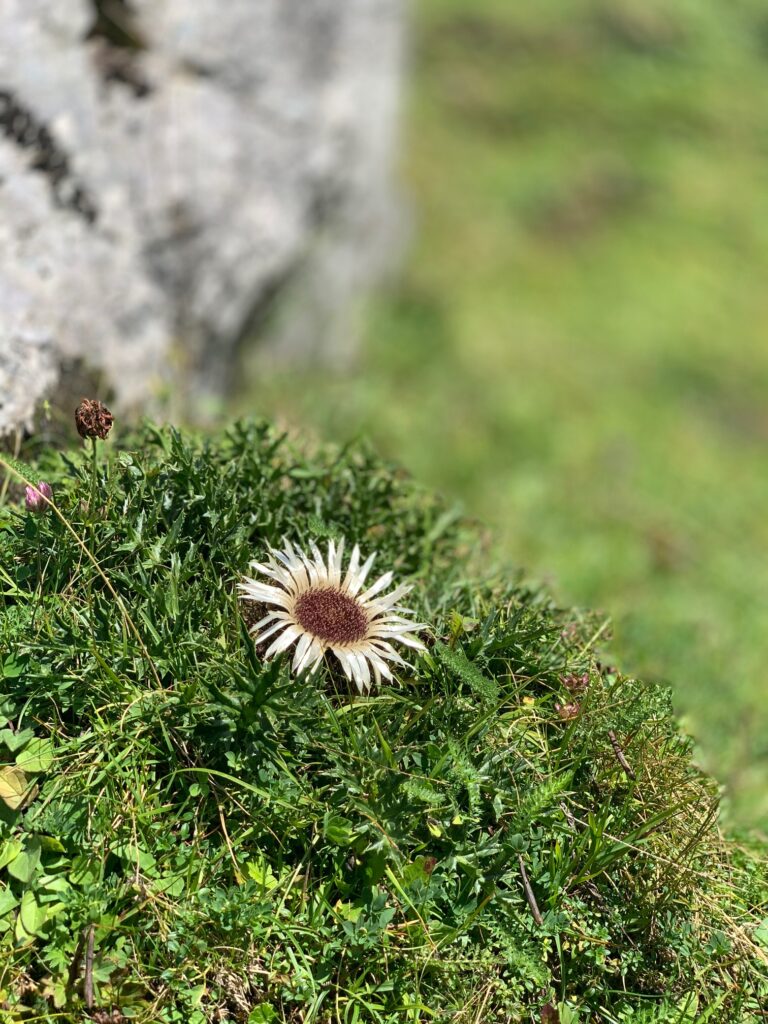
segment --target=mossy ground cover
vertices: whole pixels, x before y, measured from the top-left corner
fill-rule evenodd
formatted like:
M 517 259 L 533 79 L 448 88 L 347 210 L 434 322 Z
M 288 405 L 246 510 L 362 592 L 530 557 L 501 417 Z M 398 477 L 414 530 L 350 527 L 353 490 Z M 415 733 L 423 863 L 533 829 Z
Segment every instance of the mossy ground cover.
M 758 1021 L 768 995 L 768 882 L 760 855 L 722 838 L 717 826 L 717 787 L 693 766 L 689 741 L 678 731 L 667 692 L 629 678 L 599 659 L 608 626 L 599 618 L 563 609 L 504 569 L 491 572 L 475 530 L 399 471 L 362 448 L 298 450 L 264 424 L 242 424 L 209 441 L 150 426 L 107 446 L 94 483 L 86 453 L 32 447 L 27 455 L 54 492 L 57 512 L 25 513 L 13 483 L 0 513 L 0 1020 L 13 1021 L 274 1022 L 417 1022 Z M 288 660 L 265 661 L 247 633 L 250 612 L 238 602 L 236 582 L 268 544 L 343 536 L 378 554 L 377 567 L 416 583 L 412 601 L 428 647 L 393 684 L 362 698 L 329 666 L 312 677 L 293 678 Z
M 726 784 L 735 817 L 768 828 L 768 717 L 765 638 L 768 633 L 768 478 L 765 473 L 768 291 L 768 194 L 765 187 L 765 133 L 768 57 L 765 5 L 757 0 L 423 0 L 415 4 L 408 128 L 404 142 L 406 186 L 414 208 L 414 243 L 409 264 L 374 311 L 358 373 L 255 378 L 244 407 L 267 409 L 345 440 L 360 429 L 424 480 L 464 499 L 470 512 L 491 523 L 512 560 L 556 581 L 562 599 L 610 609 L 616 623 L 614 649 L 622 664 L 671 683 L 706 762 Z

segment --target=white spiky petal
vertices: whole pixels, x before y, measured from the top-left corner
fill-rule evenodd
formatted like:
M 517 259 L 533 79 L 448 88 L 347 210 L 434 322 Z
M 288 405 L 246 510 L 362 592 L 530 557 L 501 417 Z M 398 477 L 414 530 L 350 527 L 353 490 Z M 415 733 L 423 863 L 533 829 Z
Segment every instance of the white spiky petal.
M 283 549 L 269 547 L 267 561 L 249 563 L 261 578 L 244 577 L 239 586 L 242 598 L 272 606 L 272 610 L 252 627 L 256 643 L 271 640 L 264 656 L 269 659 L 296 645 L 292 663 L 293 672 L 315 671 L 327 651 L 334 654 L 346 676 L 362 692 L 393 678 L 389 663 L 400 665 L 406 664 L 392 645 L 398 643 L 418 651 L 426 649 L 414 633 L 425 627 L 404 617 L 407 610 L 397 603 L 413 588 L 403 583 L 384 594 L 392 581 L 392 572 L 387 572 L 365 588 L 375 554 L 362 563 L 359 547 L 354 545 L 345 573 L 343 569 L 344 539 L 337 544 L 330 540 L 326 560 L 313 541 L 308 553 L 285 539 Z

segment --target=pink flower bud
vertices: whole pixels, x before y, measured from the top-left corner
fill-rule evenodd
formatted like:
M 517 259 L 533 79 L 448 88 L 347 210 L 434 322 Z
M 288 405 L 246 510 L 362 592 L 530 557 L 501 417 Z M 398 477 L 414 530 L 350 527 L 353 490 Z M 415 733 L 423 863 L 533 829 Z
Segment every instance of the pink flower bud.
M 26 486 L 26 509 L 30 512 L 42 512 L 46 510 L 53 497 L 52 489 L 48 483 L 42 482 L 35 486 Z

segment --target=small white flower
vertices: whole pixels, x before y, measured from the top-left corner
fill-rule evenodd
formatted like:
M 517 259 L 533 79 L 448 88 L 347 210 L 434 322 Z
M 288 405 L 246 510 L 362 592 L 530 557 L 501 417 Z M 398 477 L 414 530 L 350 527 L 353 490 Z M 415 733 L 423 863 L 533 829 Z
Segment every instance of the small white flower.
M 393 675 L 387 662 L 406 665 L 393 646 L 393 641 L 422 652 L 426 648 L 414 634 L 425 626 L 405 618 L 403 613 L 411 611 L 397 604 L 412 588 L 402 583 L 387 594 L 383 593 L 391 583 L 393 574 L 389 571 L 364 590 L 375 555 L 371 555 L 362 565 L 359 547 L 354 546 L 345 574 L 342 569 L 344 539 L 337 545 L 329 541 L 327 562 L 315 544 L 310 542 L 311 557 L 286 539 L 283 550 L 270 548 L 267 563 L 251 562 L 251 567 L 272 582 L 245 577 L 238 586 L 244 598 L 276 607 L 251 628 L 256 632 L 255 642 L 259 643 L 275 635 L 264 657 L 270 658 L 284 651 L 297 641 L 292 667 L 294 672 L 315 671 L 327 650 L 335 655 L 348 679 L 354 682 L 361 693 L 370 689 L 373 681 L 380 686 L 382 677 L 391 681 Z

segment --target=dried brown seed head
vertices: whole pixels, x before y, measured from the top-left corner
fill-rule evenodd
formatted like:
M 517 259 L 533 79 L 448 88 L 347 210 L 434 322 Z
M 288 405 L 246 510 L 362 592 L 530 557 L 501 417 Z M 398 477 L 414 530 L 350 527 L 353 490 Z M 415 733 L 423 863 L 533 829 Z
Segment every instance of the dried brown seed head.
M 101 402 L 95 399 L 82 399 L 75 412 L 75 421 L 78 433 L 83 439 L 90 438 L 106 439 L 113 424 L 113 416 L 109 409 Z
M 571 702 L 562 705 L 557 702 L 554 706 L 556 711 L 561 719 L 561 720 L 566 721 L 576 718 L 579 714 L 580 708 L 579 703 Z
M 562 684 L 573 694 L 583 693 L 588 689 L 590 681 L 589 672 L 578 675 L 572 673 L 561 678 Z

